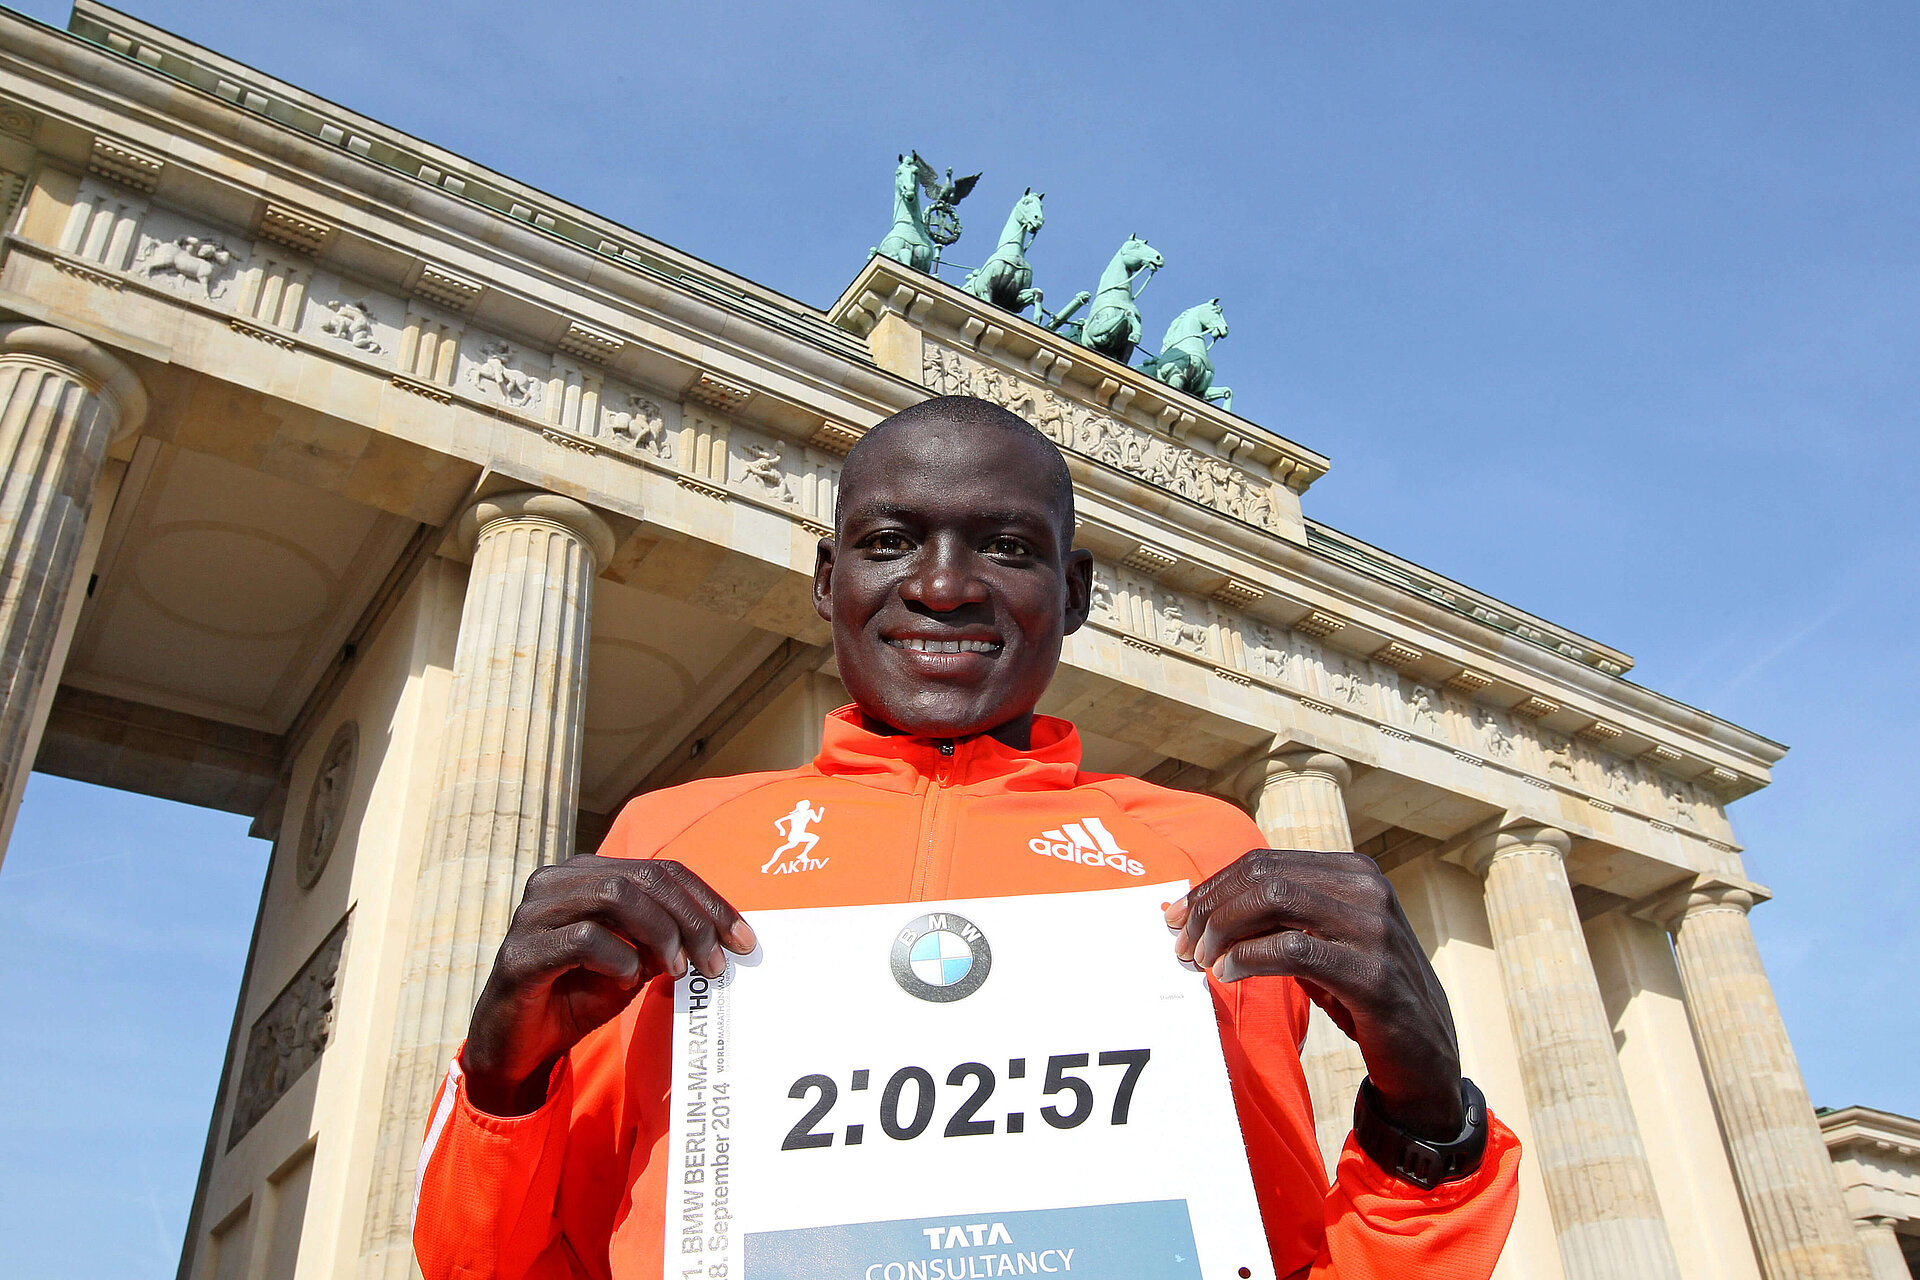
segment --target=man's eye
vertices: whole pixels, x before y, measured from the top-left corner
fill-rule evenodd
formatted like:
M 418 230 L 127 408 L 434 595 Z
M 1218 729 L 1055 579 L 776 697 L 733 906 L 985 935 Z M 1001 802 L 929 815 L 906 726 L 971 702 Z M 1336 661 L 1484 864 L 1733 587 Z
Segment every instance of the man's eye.
M 992 540 L 987 549 L 989 553 L 998 556 L 1012 558 L 1024 557 L 1031 554 L 1030 548 L 1023 540 L 1015 537 L 1003 535 Z
M 873 534 L 863 541 L 863 547 L 870 550 L 886 552 L 901 552 L 911 550 L 911 543 L 903 534 L 891 531 L 881 531 Z

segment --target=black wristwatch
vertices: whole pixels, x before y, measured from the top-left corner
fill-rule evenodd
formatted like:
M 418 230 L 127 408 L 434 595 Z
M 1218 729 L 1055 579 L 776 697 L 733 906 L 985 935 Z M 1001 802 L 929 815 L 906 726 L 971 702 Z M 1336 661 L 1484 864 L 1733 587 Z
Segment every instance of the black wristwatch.
M 1407 1134 L 1380 1114 L 1377 1092 L 1369 1078 L 1362 1081 L 1355 1101 L 1353 1129 L 1359 1147 L 1382 1169 L 1425 1190 L 1469 1175 L 1478 1169 L 1488 1143 L 1488 1124 L 1484 1095 L 1470 1079 L 1461 1077 L 1461 1095 L 1466 1118 L 1461 1134 L 1450 1142 L 1435 1143 Z

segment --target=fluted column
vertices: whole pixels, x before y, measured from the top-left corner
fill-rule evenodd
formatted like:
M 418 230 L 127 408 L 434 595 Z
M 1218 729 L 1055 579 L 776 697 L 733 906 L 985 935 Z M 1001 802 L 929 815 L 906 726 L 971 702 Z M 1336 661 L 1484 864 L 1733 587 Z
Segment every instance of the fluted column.
M 1857 1237 L 1865 1254 L 1866 1263 L 1871 1280 L 1911 1280 L 1912 1273 L 1906 1264 L 1898 1237 L 1890 1220 L 1881 1216 L 1855 1220 L 1854 1225 Z
M 1302 749 L 1277 753 L 1256 764 L 1245 779 L 1258 824 L 1272 848 L 1330 852 L 1352 852 L 1353 842 L 1343 791 L 1351 782 L 1351 770 L 1346 760 L 1328 753 Z M 1367 1070 L 1357 1047 L 1316 1005 L 1312 1012 L 1301 1057 L 1314 1109 L 1317 1140 L 1330 1178 L 1351 1128 L 1354 1098 Z
M 1552 827 L 1514 823 L 1478 841 L 1467 851 L 1469 864 L 1483 879 L 1490 932 L 1502 977 L 1534 1136 L 1530 1153 L 1543 1174 L 1566 1280 L 1678 1280 L 1678 1267 L 1666 1228 L 1564 865 L 1570 838 Z
M 1751 887 L 1705 878 L 1674 899 L 1667 910 L 1689 1014 L 1763 1274 L 1770 1280 L 1866 1280 L 1869 1266 L 1848 1214 L 1799 1069 L 1746 915 L 1757 897 Z
M 412 914 L 372 1183 L 363 1275 L 397 1278 L 411 1273 L 410 1225 L 417 1159 L 433 1092 L 460 1040 L 526 878 L 535 868 L 571 854 L 576 813 L 592 591 L 596 573 L 612 554 L 614 538 L 602 519 L 576 500 L 525 490 L 482 499 L 465 513 L 456 532 L 474 551 L 457 640 L 439 773 Z
M 0 856 L 31 765 L 38 729 L 35 720 L 80 554 L 97 481 L 111 441 L 138 428 L 148 403 L 138 378 L 104 349 L 68 331 L 37 324 L 0 324 L 0 530 Z

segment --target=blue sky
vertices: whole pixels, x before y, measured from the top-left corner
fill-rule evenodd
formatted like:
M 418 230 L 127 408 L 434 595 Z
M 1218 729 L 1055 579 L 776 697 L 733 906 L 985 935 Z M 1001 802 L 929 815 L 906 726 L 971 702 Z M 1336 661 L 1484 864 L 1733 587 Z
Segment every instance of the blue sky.
M 1305 498 L 1310 515 L 1636 655 L 1635 679 L 1793 746 L 1772 788 L 1734 806 L 1752 872 L 1778 894 L 1752 918 L 1816 1102 L 1920 1112 L 1916 840 L 1914 485 L 1920 469 L 1920 11 L 1903 4 L 1456 4 L 1034 5 L 448 5 L 393 0 L 382 5 L 151 3 L 140 16 L 809 302 L 831 302 L 885 232 L 893 155 L 908 147 L 983 178 L 952 259 L 977 263 L 1022 187 L 1045 189 L 1049 223 L 1029 257 L 1054 298 L 1086 287 L 1129 231 L 1149 237 L 1169 263 L 1144 299 L 1151 342 L 1177 309 L 1219 294 L 1233 329 L 1214 355 L 1243 415 L 1332 456 L 1335 470 Z M 171 1276 L 265 854 L 238 820 L 36 778 L 0 883 L 0 1240 L 61 1240 L 17 1274 Z M 29 4 L 30 15 L 64 26 L 58 5 Z

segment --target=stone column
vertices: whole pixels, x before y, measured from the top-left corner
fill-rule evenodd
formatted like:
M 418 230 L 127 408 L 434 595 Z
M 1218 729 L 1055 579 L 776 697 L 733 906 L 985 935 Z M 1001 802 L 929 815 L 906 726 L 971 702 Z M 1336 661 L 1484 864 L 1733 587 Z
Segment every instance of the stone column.
M 410 1228 L 417 1163 L 432 1095 L 460 1041 L 526 878 L 536 867 L 571 855 L 576 814 L 593 580 L 614 551 L 614 537 L 602 518 L 572 499 L 532 490 L 483 498 L 466 511 L 456 532 L 474 553 L 455 653 L 439 775 L 414 900 L 374 1165 L 362 1275 L 398 1278 L 412 1273 Z
M 1354 845 L 1342 792 L 1351 782 L 1351 770 L 1345 759 L 1323 752 L 1300 749 L 1275 753 L 1249 770 L 1246 782 L 1256 819 L 1271 848 L 1350 853 Z M 1317 1140 L 1330 1178 L 1335 1174 L 1340 1153 L 1351 1130 L 1354 1098 L 1367 1070 L 1357 1047 L 1317 1006 L 1313 1009 L 1301 1057 L 1314 1109 Z
M 1566 1280 L 1678 1280 L 1678 1268 L 1633 1110 L 1563 862 L 1571 843 L 1567 834 L 1551 827 L 1515 822 L 1477 841 L 1467 851 L 1469 866 L 1483 878 L 1490 933 L 1500 968 L 1534 1135 L 1530 1152 L 1544 1176 Z
M 1882 1216 L 1855 1220 L 1854 1227 L 1866 1258 L 1866 1263 L 1871 1280 L 1912 1280 L 1912 1273 L 1906 1264 L 1899 1240 L 1891 1220 Z
M 45 689 L 63 616 L 68 607 L 95 490 L 110 442 L 137 429 L 146 414 L 147 397 L 137 378 L 110 353 L 74 333 L 38 324 L 0 324 L 0 511 L 0 857 L 37 748 Z
M 1757 897 L 1752 887 L 1704 877 L 1672 900 L 1665 914 L 1674 939 L 1687 1008 L 1763 1274 L 1770 1280 L 1865 1280 L 1869 1270 L 1833 1172 L 1831 1162 L 1746 915 Z

